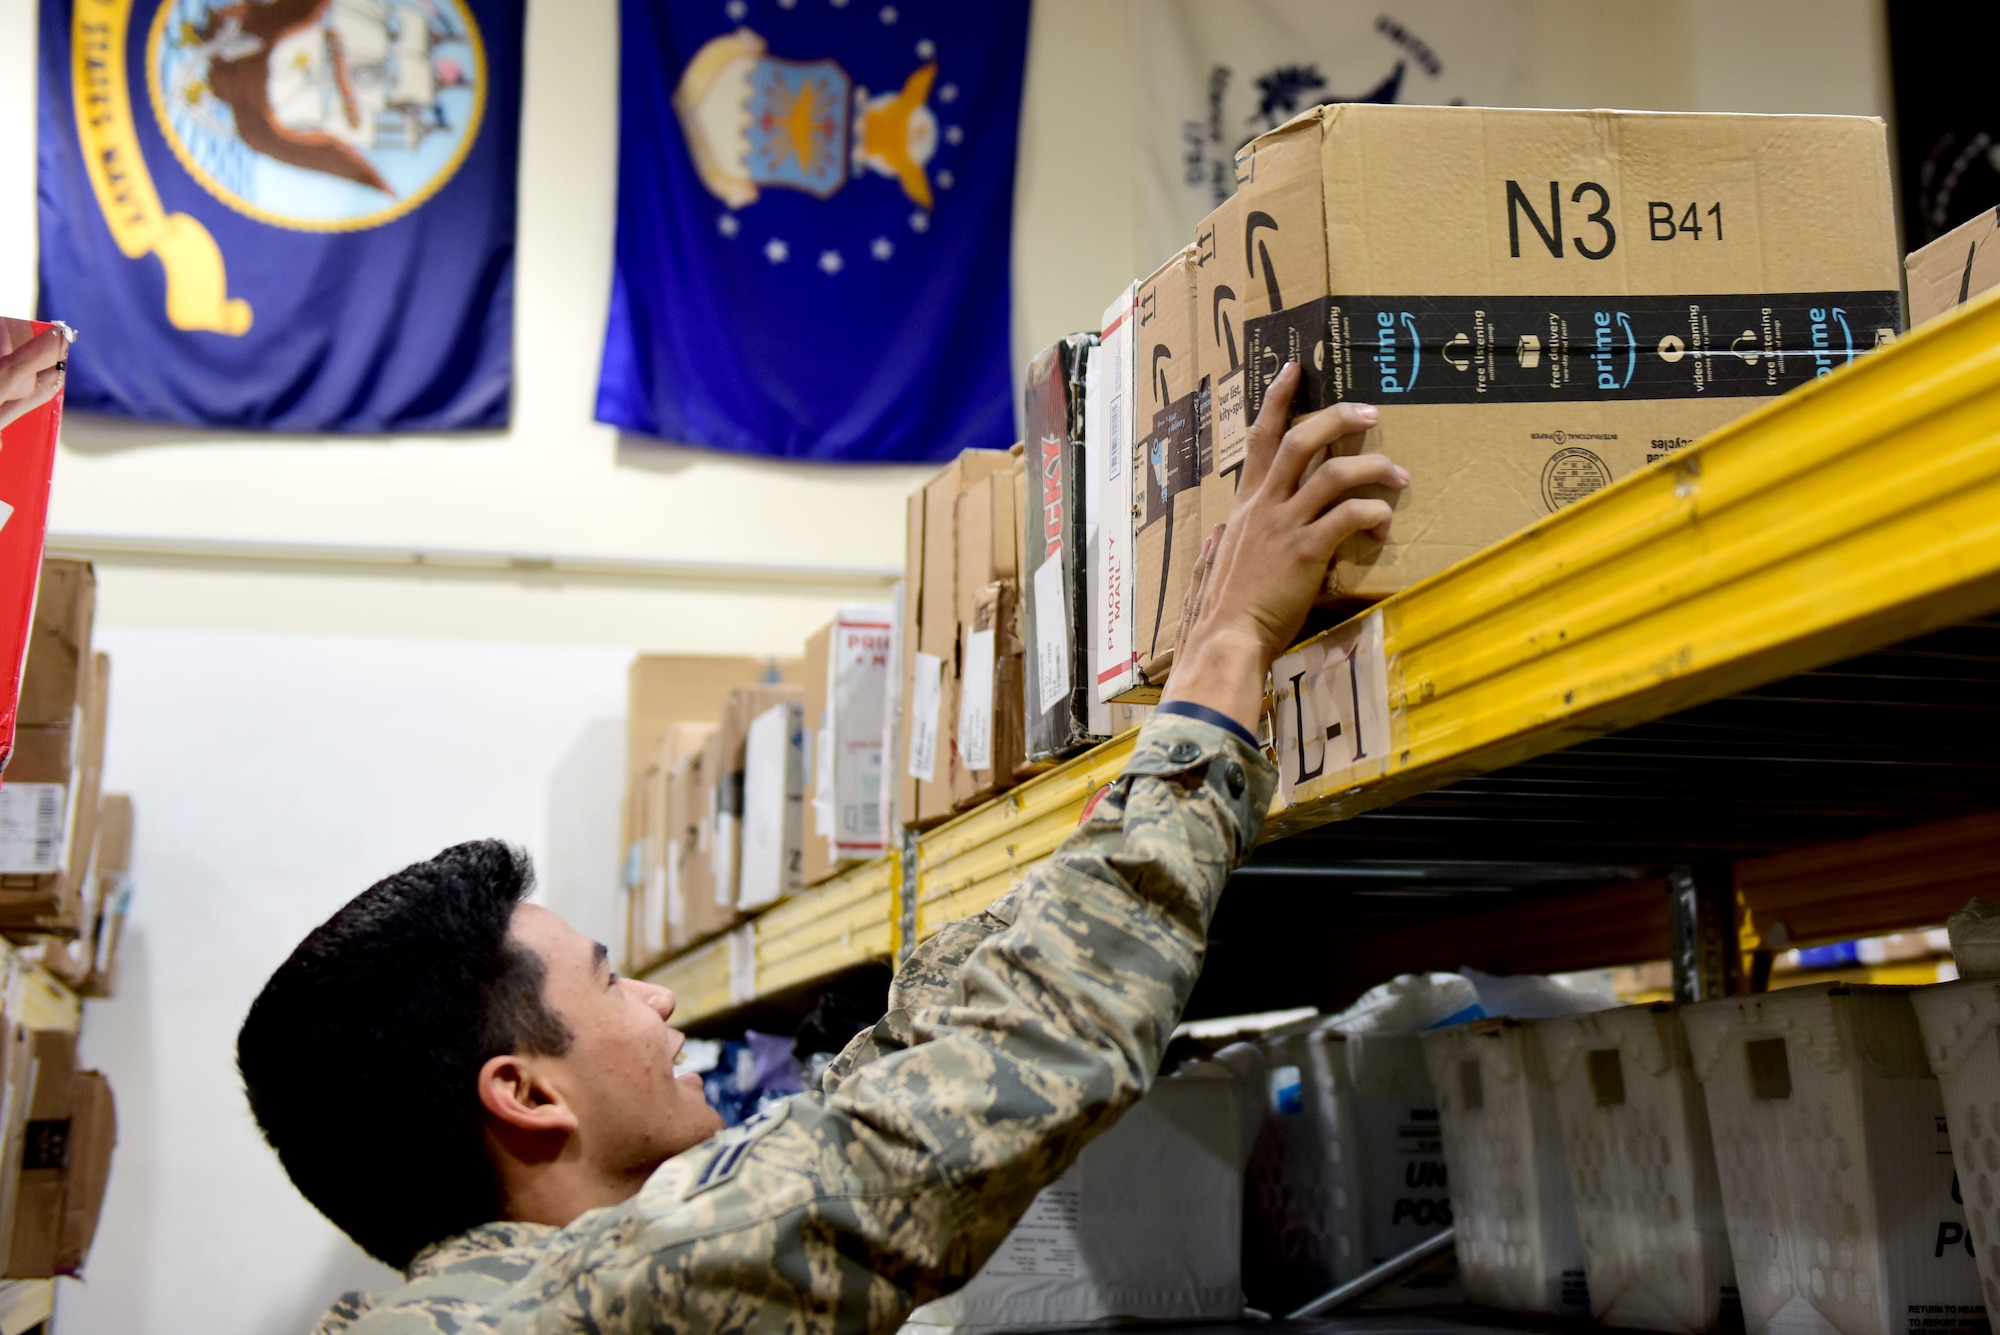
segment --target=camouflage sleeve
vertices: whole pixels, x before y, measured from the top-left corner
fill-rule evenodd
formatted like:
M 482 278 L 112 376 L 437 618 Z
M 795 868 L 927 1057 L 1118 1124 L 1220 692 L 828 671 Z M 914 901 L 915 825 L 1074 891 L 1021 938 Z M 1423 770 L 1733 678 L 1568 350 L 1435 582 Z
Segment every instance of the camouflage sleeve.
M 821 1091 L 832 1092 L 861 1067 L 889 1053 L 907 1048 L 915 1041 L 914 1016 L 923 1010 L 959 1004 L 964 1000 L 963 968 L 972 951 L 985 939 L 1015 921 L 1017 900 L 1024 886 L 1015 888 L 980 914 L 951 922 L 915 947 L 890 984 L 886 1013 L 875 1026 L 856 1035 L 828 1066 L 821 1078 Z
M 1215 725 L 1168 715 L 1149 722 L 1124 773 L 1089 818 L 1048 861 L 1031 870 L 1004 916 L 936 944 L 902 998 L 907 1025 L 824 1093 L 799 1096 L 665 1164 L 630 1202 L 586 1215 L 557 1238 L 516 1295 L 508 1330 L 892 1332 L 914 1306 L 955 1289 L 977 1271 L 1040 1189 L 1146 1091 L 1200 967 L 1209 920 L 1227 875 L 1256 842 L 1276 779 L 1267 759 L 1240 739 Z

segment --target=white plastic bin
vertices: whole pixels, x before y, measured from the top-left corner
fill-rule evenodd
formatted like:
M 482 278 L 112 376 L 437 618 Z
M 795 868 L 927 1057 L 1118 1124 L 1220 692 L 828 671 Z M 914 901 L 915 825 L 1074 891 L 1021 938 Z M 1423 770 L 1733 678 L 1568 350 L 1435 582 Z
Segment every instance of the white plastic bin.
M 1738 1316 L 1735 1280 L 1706 1106 L 1676 1008 L 1668 1002 L 1539 1021 L 1535 1027 L 1553 1085 L 1586 1265 L 1592 1317 L 1609 1325 L 1701 1335 Z
M 1222 1319 L 1241 1315 L 1242 1092 L 1238 1081 L 1222 1066 L 1202 1063 L 1195 1071 L 1161 1080 L 1137 1106 L 1085 1149 L 1070 1170 L 1042 1192 L 1002 1246 L 965 1288 L 913 1311 L 903 1329 L 911 1335 L 1048 1330 L 1119 1319 Z
M 1244 1284 L 1252 1304 L 1282 1314 L 1433 1236 L 1452 1222 L 1438 1113 L 1420 1041 L 1416 1036 L 1346 1035 L 1323 1024 L 1311 1030 L 1259 1042 L 1264 1066 L 1261 1126 L 1246 1174 Z M 1450 1275 L 1427 1273 L 1377 1299 L 1400 1304 L 1450 1301 Z
M 1554 1094 L 1533 1028 L 1511 1019 L 1488 1019 L 1424 1035 L 1423 1048 L 1438 1100 L 1450 1185 L 1460 1279 L 1467 1301 L 1518 1312 L 1583 1316 L 1589 1307 L 1584 1255 L 1567 1173 Z
M 1941 1087 L 1956 1173 L 1955 1203 L 1961 1200 L 1964 1217 L 1963 1237 L 1956 1235 L 1956 1215 L 1940 1215 L 1931 1245 L 1935 1254 L 1965 1248 L 1973 1253 L 1988 1311 L 2000 1308 L 2000 982 L 1985 979 L 1918 987 L 1910 995 L 1921 1029 L 1930 1066 Z
M 1975 1261 L 1962 1247 L 1934 1248 L 1944 1223 L 1965 1224 L 1954 1198 L 1952 1161 L 1938 1082 L 1931 1074 L 1907 988 L 1824 984 L 1685 1006 L 1680 1013 L 1704 1090 L 1716 1149 L 1725 1213 L 1748 1335 L 1901 1335 L 1905 1332 L 1987 1332 Z

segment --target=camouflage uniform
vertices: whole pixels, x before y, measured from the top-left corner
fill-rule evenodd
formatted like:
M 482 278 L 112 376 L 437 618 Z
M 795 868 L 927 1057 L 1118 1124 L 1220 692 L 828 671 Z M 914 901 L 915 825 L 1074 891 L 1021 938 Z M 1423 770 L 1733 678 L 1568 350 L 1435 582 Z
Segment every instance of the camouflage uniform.
M 323 1318 L 319 1335 L 436 1335 L 441 1332 L 892 1332 L 915 1306 L 956 1289 L 977 1271 L 1036 1195 L 1146 1090 L 1201 965 L 1208 922 L 1227 875 L 1256 842 L 1276 780 L 1269 761 L 1231 732 L 1195 719 L 1160 715 L 1142 732 L 1125 773 L 1074 835 L 987 914 L 948 926 L 915 951 L 892 985 L 889 1014 L 848 1046 L 812 1091 L 667 1161 L 628 1202 L 587 1212 L 566 1228 L 497 1221 L 427 1248 L 412 1261 L 406 1287 L 378 1296 L 349 1295 Z

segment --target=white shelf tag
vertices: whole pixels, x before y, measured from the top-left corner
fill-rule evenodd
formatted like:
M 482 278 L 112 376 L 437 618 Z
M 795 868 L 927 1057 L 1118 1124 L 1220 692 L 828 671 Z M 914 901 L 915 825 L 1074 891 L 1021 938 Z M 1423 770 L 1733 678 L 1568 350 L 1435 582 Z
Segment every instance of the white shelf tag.
M 1386 756 L 1390 741 L 1387 679 L 1381 615 L 1379 611 L 1313 640 L 1280 657 L 1271 669 L 1275 700 L 1273 719 L 1282 802 L 1292 804 L 1302 788 L 1320 796 L 1341 789 L 1356 772 L 1375 767 Z

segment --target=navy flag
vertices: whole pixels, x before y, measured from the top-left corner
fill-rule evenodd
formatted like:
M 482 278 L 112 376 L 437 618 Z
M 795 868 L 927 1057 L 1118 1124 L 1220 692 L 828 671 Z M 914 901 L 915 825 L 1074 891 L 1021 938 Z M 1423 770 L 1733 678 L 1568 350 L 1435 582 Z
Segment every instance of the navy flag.
M 426 431 L 504 427 L 509 418 L 516 177 L 524 0 L 40 0 L 39 309 L 88 333 L 93 355 L 73 364 L 66 389 L 69 406 L 168 423 L 308 432 Z
M 599 420 L 666 440 L 742 452 L 821 460 L 920 461 L 946 458 L 967 447 L 1005 447 L 1015 438 L 1009 359 L 1011 210 L 1029 0 L 623 0 L 619 216 L 614 283 L 597 407 Z

